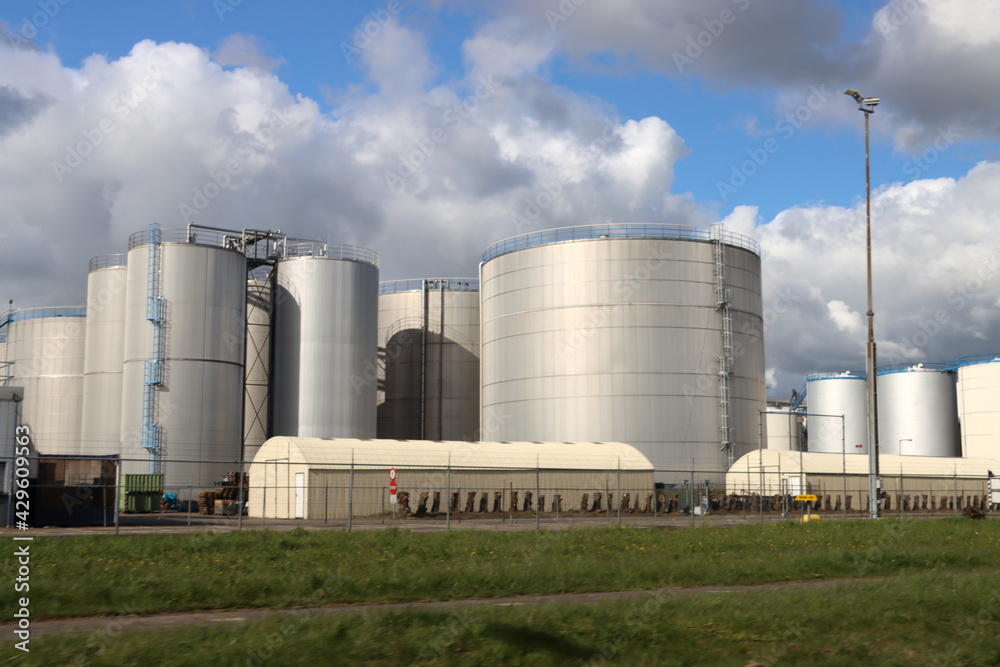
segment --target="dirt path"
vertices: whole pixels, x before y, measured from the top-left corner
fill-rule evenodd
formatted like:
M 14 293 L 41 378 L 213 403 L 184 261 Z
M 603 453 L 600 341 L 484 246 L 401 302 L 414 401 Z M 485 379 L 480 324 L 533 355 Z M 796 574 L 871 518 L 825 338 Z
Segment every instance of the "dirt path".
M 192 624 L 203 625 L 214 623 L 240 623 L 267 618 L 274 615 L 295 616 L 314 614 L 338 615 L 390 610 L 395 611 L 447 611 L 476 606 L 513 606 L 533 604 L 587 604 L 608 600 L 641 599 L 658 596 L 683 597 L 695 595 L 771 591 L 792 588 L 819 588 L 863 582 L 878 582 L 887 578 L 872 578 L 783 582 L 748 586 L 723 586 L 677 587 L 650 590 L 579 593 L 470 600 L 346 605 L 283 609 L 251 609 L 189 612 L 136 616 L 112 616 L 33 621 L 30 626 L 32 639 L 58 633 L 95 633 L 112 637 L 126 631 L 163 629 Z M 10 623 L 2 623 L 0 632 L 10 635 L 16 626 Z

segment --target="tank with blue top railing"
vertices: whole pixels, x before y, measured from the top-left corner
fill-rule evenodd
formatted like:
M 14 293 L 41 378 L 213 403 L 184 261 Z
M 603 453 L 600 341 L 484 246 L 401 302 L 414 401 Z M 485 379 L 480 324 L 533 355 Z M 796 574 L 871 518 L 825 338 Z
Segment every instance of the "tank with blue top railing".
M 490 246 L 484 251 L 482 259 L 484 263 L 498 256 L 522 249 L 555 243 L 582 240 L 607 239 L 666 239 L 689 240 L 710 242 L 717 239 L 717 234 L 712 228 L 681 225 L 634 223 L 576 226 L 537 231 L 515 236 L 498 242 Z M 760 246 L 755 240 L 737 233 L 722 231 L 721 238 L 726 244 L 748 250 L 760 256 Z

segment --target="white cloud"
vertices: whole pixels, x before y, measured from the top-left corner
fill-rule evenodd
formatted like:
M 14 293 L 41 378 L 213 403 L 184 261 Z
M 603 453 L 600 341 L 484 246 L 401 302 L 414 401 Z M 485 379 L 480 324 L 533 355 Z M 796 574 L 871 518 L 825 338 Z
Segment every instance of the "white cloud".
M 889 186 L 873 194 L 873 304 L 880 365 L 918 361 L 946 362 L 963 356 L 993 352 L 1000 347 L 1000 312 L 994 307 L 1000 294 L 1000 241 L 992 231 L 1000 205 L 1000 163 L 981 163 L 960 179 L 923 180 Z M 755 230 L 763 248 L 765 306 L 786 294 L 780 316 L 765 334 L 769 365 L 775 365 L 778 394 L 785 394 L 806 372 L 864 367 L 867 327 L 862 318 L 867 309 L 864 201 L 852 208 L 818 207 L 786 210 Z
M 183 207 L 197 211 L 196 221 L 213 226 L 279 228 L 294 235 L 368 246 L 382 254 L 382 279 L 475 274 L 481 251 L 490 243 L 521 232 L 560 226 L 623 221 L 707 224 L 715 220 L 688 195 L 672 192 L 674 168 L 687 151 L 682 138 L 662 118 L 620 119 L 605 104 L 554 86 L 537 71 L 544 66 L 544 47 L 518 44 L 504 31 L 484 31 L 466 44 L 467 72 L 442 83 L 419 35 L 392 23 L 363 52 L 373 92 L 352 92 L 325 114 L 312 99 L 292 95 L 278 76 L 258 67 L 224 68 L 203 50 L 188 44 L 139 42 L 127 56 L 111 61 L 95 55 L 78 68 L 63 66 L 55 54 L 0 45 L 0 104 L 11 110 L 0 131 L 0 236 L 0 282 L 21 307 L 78 303 L 84 298 L 87 259 L 94 255 L 124 250 L 128 234 L 155 222 L 167 228 L 184 226 Z M 920 180 L 883 187 L 873 194 L 874 301 L 880 361 L 942 361 L 1000 349 L 1000 246 L 995 231 L 1000 201 L 1000 163 L 984 162 L 959 179 Z M 724 220 L 728 228 L 761 240 L 766 308 L 777 314 L 766 330 L 768 385 L 784 395 L 809 371 L 862 367 L 865 341 L 857 321 L 866 310 L 863 202 L 851 208 L 815 206 L 789 209 L 762 222 L 753 207 L 738 207 Z
M 219 46 L 212 54 L 212 60 L 223 66 L 246 66 L 255 67 L 269 71 L 275 70 L 283 61 L 279 58 L 270 57 L 267 53 L 267 47 L 256 35 L 239 33 L 235 33 L 225 38 Z
M 53 53 L 0 47 L 0 88 L 18 113 L 0 137 L 0 199 L 3 205 L 0 279 L 21 306 L 81 302 L 85 289 L 87 260 L 93 255 L 124 251 L 128 235 L 155 222 L 166 228 L 182 227 L 190 220 L 214 226 L 280 228 L 294 235 L 369 246 L 382 254 L 382 278 L 475 274 L 481 251 L 492 242 L 530 229 L 606 221 L 703 220 L 703 215 L 688 197 L 669 194 L 674 163 L 686 152 L 678 135 L 660 118 L 618 121 L 605 107 L 548 84 L 536 75 L 499 76 L 476 67 L 454 83 L 436 84 L 432 62 L 418 35 L 391 23 L 363 52 L 374 93 L 353 92 L 326 114 L 309 98 L 292 96 L 279 77 L 259 67 L 225 69 L 204 50 L 190 44 L 139 42 L 127 56 L 112 61 L 93 55 L 79 68 L 64 67 Z

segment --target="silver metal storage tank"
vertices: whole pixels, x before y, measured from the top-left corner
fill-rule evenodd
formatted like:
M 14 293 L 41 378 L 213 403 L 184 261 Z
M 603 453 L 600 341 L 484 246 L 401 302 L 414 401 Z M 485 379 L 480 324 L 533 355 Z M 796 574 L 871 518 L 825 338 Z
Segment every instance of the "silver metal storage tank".
M 372 251 L 358 247 L 290 241 L 282 250 L 282 258 L 278 261 L 274 320 L 273 417 L 273 436 L 375 438 L 376 426 L 378 255 Z
M 715 228 L 662 225 L 621 224 L 563 228 L 517 236 L 487 248 L 480 268 L 482 337 L 481 422 L 484 441 L 621 441 L 637 448 L 661 471 L 722 471 L 742 454 L 758 446 L 758 414 L 765 406 L 763 326 L 759 246 L 751 239 Z M 658 481 L 688 479 L 688 474 L 657 472 Z
M 11 385 L 24 388 L 21 416 L 22 424 L 29 427 L 31 438 L 39 453 L 49 455 L 80 454 L 84 356 L 86 327 L 86 307 L 55 307 L 48 308 L 16 309 L 11 314 L 8 329 L 8 354 L 13 364 Z
M 379 285 L 378 337 L 379 373 L 378 380 L 377 437 L 381 439 L 471 441 L 479 439 L 479 279 L 436 278 L 424 280 L 405 280 L 384 282 Z
M 771 450 L 800 451 L 803 447 L 803 429 L 802 424 L 799 420 L 805 418 L 802 413 L 783 410 L 772 410 L 764 414 L 766 422 L 764 431 L 766 435 L 765 447 Z
M 258 449 L 268 439 L 270 402 L 269 384 L 270 379 L 272 290 L 270 277 L 247 281 L 246 339 L 244 429 L 244 444 L 243 457 L 245 461 L 252 461 Z
M 809 452 L 868 454 L 867 392 L 864 372 L 816 373 L 807 376 L 808 416 L 807 428 Z
M 122 469 L 136 474 L 156 471 L 153 453 L 142 444 L 153 445 L 151 430 L 143 424 L 158 426 L 166 489 L 183 497 L 195 497 L 237 466 L 216 461 L 238 461 L 241 451 L 244 367 L 244 342 L 247 260 L 231 237 L 200 230 L 190 243 L 187 230 L 159 230 L 159 244 L 153 231 L 136 232 L 129 239 L 122 419 L 123 456 L 133 460 Z M 144 398 L 149 398 L 153 413 L 144 418 Z M 158 321 L 162 324 L 162 340 L 155 344 Z M 154 382 L 159 366 L 160 384 Z
M 89 263 L 87 302 L 87 316 L 83 384 L 83 404 L 81 430 L 81 455 L 103 455 L 118 454 L 121 450 L 122 375 L 124 362 L 125 312 L 127 277 L 126 254 L 115 254 L 95 257 Z
M 965 357 L 958 364 L 958 403 L 961 422 L 962 456 L 972 458 L 1000 458 L 1000 354 Z
M 878 368 L 878 399 L 879 453 L 918 456 L 956 457 L 961 455 L 960 435 L 956 391 L 956 375 L 946 364 L 918 364 Z

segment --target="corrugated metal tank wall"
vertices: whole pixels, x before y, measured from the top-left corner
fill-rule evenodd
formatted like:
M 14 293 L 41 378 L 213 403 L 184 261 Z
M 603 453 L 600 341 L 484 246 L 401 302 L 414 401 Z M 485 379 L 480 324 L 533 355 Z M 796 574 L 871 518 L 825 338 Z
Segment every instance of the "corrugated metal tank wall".
M 269 386 L 270 376 L 272 293 L 270 279 L 248 280 L 247 287 L 247 323 L 245 361 L 244 450 L 243 459 L 251 462 L 260 446 L 268 439 L 270 400 Z
M 844 372 L 840 373 L 815 373 L 807 376 L 808 415 L 808 452 L 868 454 L 867 395 L 864 373 Z
M 247 260 L 241 252 L 220 245 L 222 240 L 201 232 L 196 243 L 186 243 L 186 230 L 162 230 L 160 249 L 160 294 L 164 303 L 165 331 L 163 384 L 156 393 L 156 421 L 162 428 L 162 458 L 189 461 L 191 463 L 167 463 L 164 468 L 166 487 L 185 496 L 207 487 L 236 467 L 231 463 L 201 464 L 206 461 L 238 461 L 241 451 L 244 366 L 244 340 Z M 125 467 L 125 472 L 147 473 L 149 454 L 142 446 L 144 368 L 153 351 L 153 325 L 146 319 L 150 252 L 148 231 L 133 234 L 129 241 L 122 418 L 123 456 L 139 460 Z
M 766 424 L 766 448 L 772 450 L 799 451 L 803 444 L 802 435 L 802 425 L 798 420 L 803 417 L 799 412 L 777 411 L 765 412 Z
M 437 278 L 425 280 L 406 280 L 381 283 L 379 288 L 378 339 L 379 364 L 377 437 L 381 439 L 477 440 L 479 436 L 479 304 L 478 279 Z
M 897 454 L 915 456 L 954 457 L 961 455 L 960 431 L 958 417 L 956 390 L 956 374 L 948 370 L 946 364 L 922 364 L 914 366 L 887 367 L 878 369 L 878 402 L 879 454 Z
M 87 300 L 87 327 L 84 362 L 82 423 L 81 428 L 81 455 L 109 455 L 121 452 L 122 375 L 124 360 L 125 314 L 127 275 L 126 254 L 93 257 L 89 265 Z
M 961 447 L 963 456 L 973 458 L 1000 458 L 1000 354 L 963 358 L 958 365 L 958 401 L 961 424 Z
M 83 377 L 86 325 L 86 309 L 80 307 L 20 309 L 13 311 L 8 329 L 8 354 L 13 363 L 11 385 L 24 388 L 21 423 L 28 426 L 33 443 L 41 454 L 79 454 L 82 416 Z
M 728 462 L 722 449 L 720 365 L 723 315 L 717 304 L 716 246 L 709 229 L 660 225 L 613 225 L 552 230 L 512 238 L 487 249 L 481 269 L 482 315 L 482 439 L 552 441 L 621 441 L 636 447 L 660 470 L 723 470 Z M 765 406 L 760 250 L 751 239 L 726 233 L 724 248 L 725 287 L 729 294 L 734 363 L 730 380 L 730 421 L 736 457 L 758 446 L 758 414 Z
M 289 245 L 277 266 L 277 292 L 275 302 L 275 344 L 273 378 L 273 436 L 375 438 L 376 429 L 378 256 L 373 252 L 362 248 L 305 243 Z

